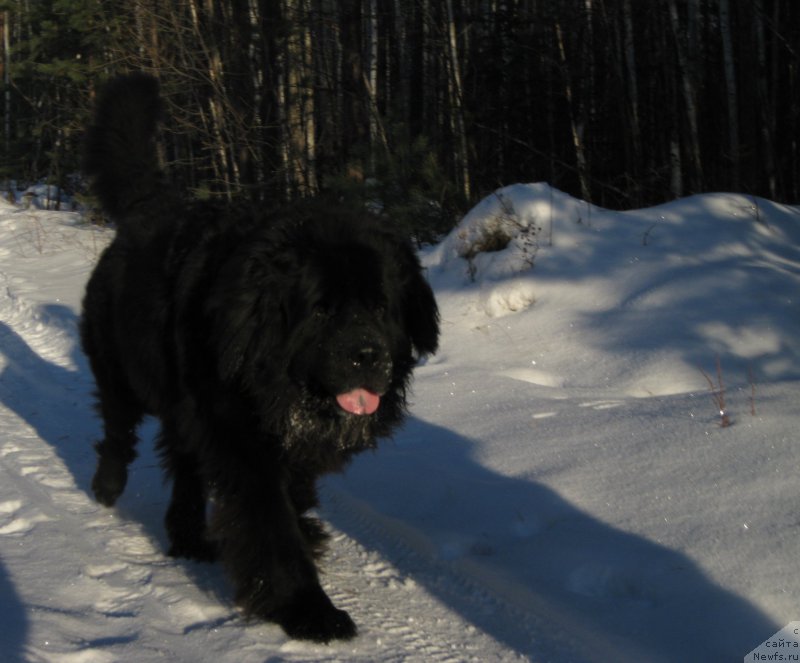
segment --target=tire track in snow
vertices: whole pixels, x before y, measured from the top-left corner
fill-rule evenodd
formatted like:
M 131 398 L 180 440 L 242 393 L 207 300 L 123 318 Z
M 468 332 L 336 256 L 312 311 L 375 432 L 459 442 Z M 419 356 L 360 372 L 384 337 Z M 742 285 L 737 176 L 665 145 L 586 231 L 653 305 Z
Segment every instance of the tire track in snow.
M 331 553 L 323 564 L 323 582 L 335 603 L 350 612 L 359 626 L 359 648 L 368 647 L 367 655 L 353 659 L 367 661 L 379 651 L 380 660 L 388 662 L 414 660 L 448 663 L 485 661 L 486 653 L 493 650 L 498 655 L 491 660 L 516 660 L 515 656 L 508 657 L 501 647 L 466 624 L 410 577 L 400 571 L 377 551 L 369 550 L 341 531 L 333 530 Z
M 653 656 L 629 643 L 622 647 L 605 633 L 593 627 L 566 605 L 536 594 L 533 589 L 521 585 L 480 559 L 466 556 L 454 559 L 441 557 L 442 546 L 436 547 L 419 532 L 406 524 L 384 516 L 341 489 L 326 486 L 323 492 L 325 510 L 339 527 L 347 532 L 353 545 L 364 548 L 354 540 L 369 542 L 369 555 L 374 555 L 399 578 L 413 582 L 434 607 L 429 612 L 442 622 L 436 624 L 436 635 L 456 644 L 455 660 L 530 661 L 540 662 L 577 663 L 597 661 L 648 660 Z M 366 619 L 371 628 L 379 628 L 372 619 L 377 615 L 402 628 L 402 616 L 413 610 L 414 617 L 421 612 L 409 601 L 392 602 L 390 598 L 383 610 L 379 608 Z M 474 659 L 469 656 L 470 649 L 479 653 Z M 369 597 L 365 603 L 369 604 L 380 597 Z M 440 645 L 443 656 L 448 650 Z
M 383 518 L 350 496 L 326 486 L 323 490 L 324 511 L 337 526 L 336 544 L 343 540 L 347 556 L 363 560 L 348 573 L 363 576 L 360 597 L 354 604 L 353 616 L 367 634 L 378 638 L 382 632 L 401 638 L 405 651 L 426 652 L 424 660 L 449 661 L 542 661 L 551 659 L 552 647 L 540 646 L 535 617 L 508 604 L 473 579 L 456 571 L 452 565 L 437 560 L 424 552 L 426 544 L 415 541 L 417 534 L 399 523 L 384 524 Z M 559 661 L 577 660 L 568 649 L 559 646 L 555 652 Z M 396 597 L 403 591 L 412 592 L 414 596 Z

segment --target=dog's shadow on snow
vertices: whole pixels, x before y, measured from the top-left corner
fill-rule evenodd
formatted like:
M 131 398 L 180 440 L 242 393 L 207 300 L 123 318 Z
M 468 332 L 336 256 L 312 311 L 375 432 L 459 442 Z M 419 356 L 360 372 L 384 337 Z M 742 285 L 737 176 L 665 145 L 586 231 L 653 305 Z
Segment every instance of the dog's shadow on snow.
M 0 402 L 33 429 L 40 438 L 50 445 L 71 472 L 79 488 L 89 491 L 94 453 L 91 442 L 100 435 L 99 422 L 91 407 L 91 393 L 93 385 L 87 362 L 77 344 L 77 316 L 71 309 L 57 304 L 40 307 L 38 314 L 41 325 L 62 330 L 61 341 L 72 345 L 69 360 L 70 366 L 64 366 L 51 362 L 8 325 L 0 320 L 0 352 L 6 363 L 0 371 Z M 48 349 L 43 347 L 41 352 L 46 353 Z
M 58 305 L 46 305 L 38 311 L 42 324 L 63 330 L 62 340 L 71 345 L 68 367 L 51 362 L 4 322 L 0 321 L 0 353 L 5 359 L 5 365 L 0 371 L 0 402 L 33 429 L 40 438 L 51 447 L 73 477 L 77 487 L 93 500 L 91 482 L 96 466 L 94 443 L 103 435 L 100 419 L 94 410 L 94 380 L 78 340 L 78 317 L 71 309 Z M 123 519 L 139 524 L 158 550 L 167 551 L 168 543 L 163 521 L 170 495 L 154 448 L 154 438 L 158 428 L 154 420 L 146 420 L 139 430 L 138 456 L 130 468 L 128 485 L 114 509 Z M 227 603 L 232 602 L 232 591 L 227 584 L 220 566 L 175 560 L 201 589 Z M 24 619 L 24 613 L 20 607 L 20 619 Z M 4 588 L 0 576 L 0 593 Z M 106 509 L 97 504 L 98 511 Z M 2 600 L 4 606 L 13 604 Z
M 65 419 L 60 415 L 83 405 L 77 403 L 79 389 L 75 372 L 51 363 L 44 359 L 4 322 L 0 321 L 0 355 L 4 364 L 0 372 L 0 403 L 15 413 L 61 456 L 74 476 L 78 477 L 79 456 L 68 450 L 72 432 L 64 427 Z M 3 661 L 13 662 L 26 660 L 24 647 L 28 637 L 29 623 L 25 607 L 17 591 L 13 579 L 0 559 L 0 616 L 3 622 L 0 631 L 0 649 Z M 45 314 L 59 325 L 67 327 L 74 322 L 75 316 L 68 308 L 55 306 Z M 86 420 L 91 416 L 91 412 L 87 412 Z M 87 444 L 87 449 L 91 453 L 91 445 Z M 13 438 L 5 438 L 10 442 L 14 442 Z
M 490 636 L 535 659 L 563 659 L 565 650 L 586 661 L 708 661 L 739 660 L 780 628 L 751 603 L 714 583 L 689 557 L 646 539 L 612 527 L 573 506 L 549 488 L 533 481 L 506 477 L 491 471 L 471 458 L 474 443 L 450 431 L 412 418 L 395 441 L 384 442 L 376 453 L 359 456 L 344 475 L 325 479 L 323 515 L 336 527 L 384 556 L 400 570 Z M 387 605 L 392 605 L 394 588 L 385 587 Z M 403 597 L 397 597 L 395 610 L 403 611 Z

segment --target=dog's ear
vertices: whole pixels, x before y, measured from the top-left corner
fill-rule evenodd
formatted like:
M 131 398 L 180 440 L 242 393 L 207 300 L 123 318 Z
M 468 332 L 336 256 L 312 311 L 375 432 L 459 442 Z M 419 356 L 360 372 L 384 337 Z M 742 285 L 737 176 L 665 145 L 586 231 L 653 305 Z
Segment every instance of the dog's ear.
M 241 373 L 247 358 L 251 356 L 257 328 L 256 311 L 256 303 L 251 292 L 239 293 L 233 306 L 224 308 L 218 308 L 214 326 L 215 330 L 213 342 L 215 347 L 218 373 L 224 382 L 228 383 L 233 382 Z
M 285 342 L 285 313 L 282 309 L 283 303 L 280 299 L 281 288 L 269 281 L 257 256 L 245 257 L 238 265 L 236 260 L 232 260 L 221 270 L 213 291 L 208 296 L 206 310 L 211 322 L 212 340 L 218 373 L 222 380 L 228 383 L 240 380 L 252 379 L 255 371 L 266 369 L 273 373 L 278 373 L 279 366 L 263 366 L 265 362 L 279 363 L 287 359 L 280 350 L 280 344 Z
M 417 355 L 421 357 L 435 353 L 438 347 L 439 329 L 439 311 L 431 288 L 422 274 L 422 269 L 416 256 L 409 246 L 406 260 L 409 264 L 402 299 L 403 314 L 405 322 L 406 330 L 411 340 Z

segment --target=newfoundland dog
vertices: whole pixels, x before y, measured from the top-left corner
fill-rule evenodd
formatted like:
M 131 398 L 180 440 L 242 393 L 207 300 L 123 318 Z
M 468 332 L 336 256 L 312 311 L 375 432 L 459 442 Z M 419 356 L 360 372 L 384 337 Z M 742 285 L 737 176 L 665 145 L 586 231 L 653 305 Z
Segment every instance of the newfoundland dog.
M 145 413 L 158 417 L 161 427 L 157 444 L 164 468 L 173 485 L 165 520 L 171 555 L 200 560 L 221 560 L 235 587 L 236 599 L 248 616 L 276 622 L 292 637 L 325 642 L 354 637 L 357 629 L 347 612 L 336 608 L 321 587 L 315 562 L 327 537 L 320 522 L 306 513 L 318 504 L 316 481 L 321 474 L 342 470 L 354 454 L 375 447 L 376 439 L 390 434 L 404 416 L 407 386 L 416 360 L 436 351 L 439 331 L 437 306 L 411 245 L 394 233 L 386 220 L 318 204 L 298 205 L 264 215 L 240 212 L 227 205 L 181 199 L 159 170 L 155 137 L 161 107 L 157 80 L 138 73 L 113 80 L 102 93 L 87 138 L 86 171 L 93 179 L 95 192 L 119 230 L 87 283 L 80 334 L 97 384 L 98 410 L 104 422 L 104 438 L 97 444 L 98 466 L 91 485 L 98 502 L 111 507 L 125 489 L 128 466 L 135 457 L 136 429 Z

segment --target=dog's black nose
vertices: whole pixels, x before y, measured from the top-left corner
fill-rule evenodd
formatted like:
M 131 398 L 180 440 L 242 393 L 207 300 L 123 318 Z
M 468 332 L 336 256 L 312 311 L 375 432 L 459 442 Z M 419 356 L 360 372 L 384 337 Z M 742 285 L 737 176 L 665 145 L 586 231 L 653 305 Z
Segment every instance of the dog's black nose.
M 382 348 L 375 344 L 369 344 L 361 347 L 356 350 L 353 356 L 353 365 L 357 367 L 366 368 L 370 368 L 374 366 L 384 359 L 386 353 L 384 352 Z

